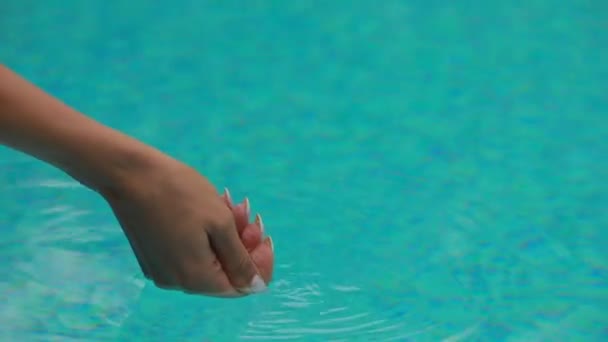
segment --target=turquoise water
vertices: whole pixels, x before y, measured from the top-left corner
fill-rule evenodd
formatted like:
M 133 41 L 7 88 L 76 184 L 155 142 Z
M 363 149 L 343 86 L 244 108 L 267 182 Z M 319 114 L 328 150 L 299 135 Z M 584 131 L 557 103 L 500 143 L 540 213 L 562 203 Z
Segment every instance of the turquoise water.
M 396 1 L 175 1 L 146 5 L 144 1 L 6 1 L 0 4 L 0 60 L 75 107 L 101 121 L 153 145 L 196 167 L 219 187 L 229 186 L 235 198 L 250 197 L 254 210 L 260 211 L 276 245 L 277 270 L 271 292 L 241 300 L 219 300 L 159 290 L 142 277 L 125 237 L 104 202 L 60 172 L 23 155 L 0 149 L 0 341 L 223 341 L 256 340 L 349 341 L 608 341 L 608 252 L 608 182 L 608 3 L 599 0 L 482 2 Z

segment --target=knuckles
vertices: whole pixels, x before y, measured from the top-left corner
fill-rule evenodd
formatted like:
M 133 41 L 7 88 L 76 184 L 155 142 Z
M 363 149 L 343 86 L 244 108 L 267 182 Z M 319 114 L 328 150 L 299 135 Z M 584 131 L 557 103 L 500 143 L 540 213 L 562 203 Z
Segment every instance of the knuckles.
M 225 288 L 218 284 L 217 279 L 221 279 L 223 275 L 223 271 L 219 262 L 206 263 L 202 264 L 198 262 L 195 261 L 191 262 L 184 262 L 175 268 L 174 280 L 177 286 L 174 286 L 183 292 L 190 294 L 210 294 L 227 291 L 231 289 L 230 287 Z
M 219 260 L 203 260 L 198 253 L 180 253 L 172 260 L 177 262 L 169 262 L 171 271 L 166 277 L 158 277 L 154 274 L 146 277 L 152 281 L 157 288 L 168 290 L 177 290 L 189 294 L 195 294 L 224 297 L 234 297 L 237 293 L 229 281 L 224 281 L 226 274 Z M 231 229 L 236 229 L 234 218 L 231 210 L 218 198 L 218 202 L 210 205 L 203 211 L 199 211 L 200 217 L 191 217 L 189 221 L 204 229 L 209 240 L 213 236 L 219 237 L 224 235 Z M 185 249 L 198 248 L 209 248 L 209 246 L 200 245 L 200 240 L 188 237 L 180 242 Z M 244 282 L 243 286 L 248 286 L 248 280 L 239 278 L 239 283 Z M 247 260 L 239 260 L 244 269 L 247 264 Z
M 231 211 L 222 203 L 219 205 L 214 207 L 212 215 L 207 216 L 205 226 L 207 231 L 211 234 L 222 234 L 231 229 L 236 229 L 235 222 L 234 218 Z

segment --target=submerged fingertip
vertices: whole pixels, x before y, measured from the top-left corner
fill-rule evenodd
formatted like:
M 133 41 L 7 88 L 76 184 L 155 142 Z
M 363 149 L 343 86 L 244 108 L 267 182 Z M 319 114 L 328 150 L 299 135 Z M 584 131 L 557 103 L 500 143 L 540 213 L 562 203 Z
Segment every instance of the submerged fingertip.
M 245 288 L 239 290 L 245 293 L 252 294 L 253 294 L 265 292 L 268 288 L 265 282 L 260 275 L 256 274 L 252 279 L 249 286 Z

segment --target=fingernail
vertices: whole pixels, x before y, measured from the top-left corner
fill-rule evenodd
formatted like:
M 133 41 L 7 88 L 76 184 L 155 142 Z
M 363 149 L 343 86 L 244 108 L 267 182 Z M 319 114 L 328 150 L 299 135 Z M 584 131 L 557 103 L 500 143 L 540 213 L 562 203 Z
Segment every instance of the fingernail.
M 230 208 L 234 207 L 233 206 L 233 204 L 231 196 L 229 191 L 228 188 L 224 188 L 224 195 L 223 195 L 226 200 L 227 203 Z
M 269 235 L 267 238 L 268 243 L 270 246 L 272 252 L 274 252 L 274 244 L 272 239 Z
M 244 289 L 244 292 L 249 293 L 251 294 L 264 292 L 267 288 L 267 286 L 264 281 L 260 276 L 256 274 L 253 278 L 251 282 L 249 287 L 246 289 Z
M 262 235 L 264 234 L 264 224 L 262 220 L 262 218 L 260 214 L 256 214 L 255 220 L 255 224 L 259 226 L 261 231 Z
M 249 201 L 247 197 L 245 197 L 244 202 L 245 207 L 245 211 L 247 218 L 248 222 L 250 218 L 250 205 Z

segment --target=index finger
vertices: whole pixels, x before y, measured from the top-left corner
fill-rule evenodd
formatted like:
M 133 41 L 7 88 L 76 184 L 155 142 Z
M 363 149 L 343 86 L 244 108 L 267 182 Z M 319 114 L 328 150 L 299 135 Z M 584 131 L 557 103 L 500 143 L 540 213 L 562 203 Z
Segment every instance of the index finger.
M 210 233 L 210 242 L 215 253 L 231 283 L 238 291 L 245 293 L 254 293 L 263 292 L 267 287 L 266 283 L 250 256 L 246 248 L 242 242 L 235 226 L 231 225 L 222 227 L 215 227 Z

